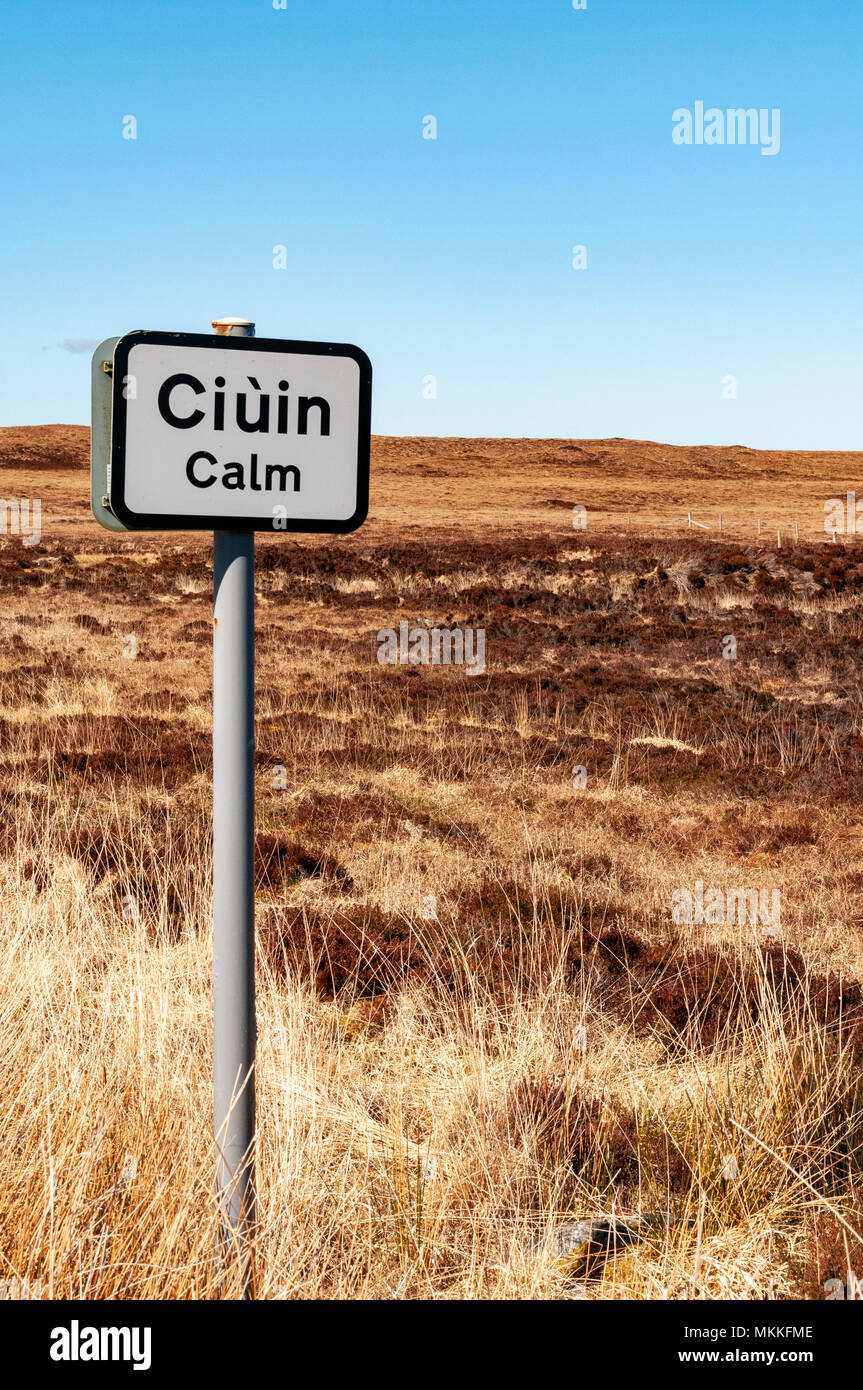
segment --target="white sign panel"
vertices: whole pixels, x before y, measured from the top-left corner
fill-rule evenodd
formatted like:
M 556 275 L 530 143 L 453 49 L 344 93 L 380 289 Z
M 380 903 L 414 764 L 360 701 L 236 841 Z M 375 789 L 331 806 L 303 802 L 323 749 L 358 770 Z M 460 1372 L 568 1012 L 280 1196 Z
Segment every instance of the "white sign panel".
M 361 525 L 367 513 L 370 431 L 371 364 L 361 349 L 348 345 L 139 331 L 121 337 L 114 350 L 110 495 L 111 511 L 131 529 L 220 529 L 347 532 Z

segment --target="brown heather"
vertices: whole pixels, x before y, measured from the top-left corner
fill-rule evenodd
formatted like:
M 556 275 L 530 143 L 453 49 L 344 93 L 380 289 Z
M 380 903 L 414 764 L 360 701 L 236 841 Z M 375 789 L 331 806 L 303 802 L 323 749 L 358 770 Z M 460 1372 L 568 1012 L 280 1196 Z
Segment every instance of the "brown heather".
M 687 449 L 623 441 L 376 440 L 371 521 L 352 538 L 261 538 L 258 545 L 257 900 L 259 960 L 259 1219 L 254 1282 L 258 1298 L 569 1298 L 577 1278 L 590 1298 L 820 1298 L 827 1280 L 863 1269 L 863 868 L 862 545 L 825 538 L 822 502 L 856 485 L 860 456 Z M 112 537 L 87 519 L 86 430 L 0 430 L 3 495 L 43 499 L 43 543 L 0 539 L 0 871 L 5 905 L 0 928 L 0 1277 L 41 1280 L 52 1297 L 213 1298 L 211 1087 L 210 541 L 204 535 Z M 487 671 L 380 666 L 376 633 L 401 621 L 486 629 Z M 723 888 L 781 889 L 782 932 L 768 939 L 755 925 L 675 925 L 671 893 L 698 881 Z M 559 1258 L 541 1237 L 568 1220 L 650 1213 L 643 1237 L 591 1262 Z M 589 507 L 588 531 L 571 529 L 573 504 Z M 682 530 L 689 507 L 711 532 Z M 721 658 L 726 635 L 737 637 L 737 661 Z

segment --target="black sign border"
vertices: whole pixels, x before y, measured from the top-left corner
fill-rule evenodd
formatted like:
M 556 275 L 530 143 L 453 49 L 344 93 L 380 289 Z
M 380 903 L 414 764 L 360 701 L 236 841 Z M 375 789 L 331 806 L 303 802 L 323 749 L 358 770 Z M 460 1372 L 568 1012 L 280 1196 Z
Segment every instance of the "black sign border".
M 275 535 L 298 533 L 347 534 L 360 527 L 368 515 L 371 423 L 372 366 L 368 356 L 356 345 L 264 338 L 136 330 L 122 336 L 116 344 L 113 361 L 110 504 L 112 512 L 129 530 L 178 531 L 225 530 L 243 532 L 265 532 Z M 290 353 L 317 356 L 347 357 L 357 362 L 360 370 L 357 475 L 357 506 L 352 516 L 343 521 L 286 518 L 284 525 L 274 526 L 272 514 L 265 518 L 228 518 L 224 516 L 184 516 L 168 513 L 141 513 L 132 511 L 126 504 L 124 496 L 127 404 L 123 391 L 131 349 L 141 344 L 163 346 Z

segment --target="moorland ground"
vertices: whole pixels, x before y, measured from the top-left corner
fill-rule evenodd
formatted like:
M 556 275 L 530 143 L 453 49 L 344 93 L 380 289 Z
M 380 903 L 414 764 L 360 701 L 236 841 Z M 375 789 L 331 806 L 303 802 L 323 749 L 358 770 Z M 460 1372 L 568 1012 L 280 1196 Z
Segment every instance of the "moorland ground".
M 823 501 L 856 486 L 861 456 L 670 448 L 628 441 L 375 440 L 371 520 L 350 538 L 260 538 L 257 549 L 257 916 L 259 992 L 259 1216 L 254 1283 L 258 1297 L 823 1298 L 825 1281 L 863 1270 L 863 1005 L 861 625 L 863 545 L 823 533 Z M 42 541 L 0 537 L 0 755 L 2 918 L 0 929 L 0 1279 L 40 1281 L 47 1297 L 203 1297 L 240 1290 L 214 1284 L 212 1238 L 210 892 L 211 544 L 205 535 L 110 536 L 88 518 L 85 429 L 0 430 L 2 495 L 42 498 Z M 401 623 L 485 631 L 487 668 L 380 664 L 378 632 Z M 634 1240 L 564 1252 L 554 1232 L 581 1217 L 648 1217 Z M 755 920 L 745 911 L 681 915 L 680 902 L 700 884 L 725 894 L 754 890 L 782 912 Z M 571 525 L 577 504 L 587 506 L 586 530 Z M 710 531 L 683 529 L 689 509 Z

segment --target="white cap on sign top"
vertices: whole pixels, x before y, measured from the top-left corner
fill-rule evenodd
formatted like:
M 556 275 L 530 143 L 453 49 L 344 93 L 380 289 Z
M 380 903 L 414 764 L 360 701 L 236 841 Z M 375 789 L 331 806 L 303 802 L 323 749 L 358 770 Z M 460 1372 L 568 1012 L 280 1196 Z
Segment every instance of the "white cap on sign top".
M 216 334 L 222 336 L 242 336 L 255 337 L 255 325 L 253 321 L 239 317 L 225 317 L 211 322 Z

